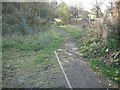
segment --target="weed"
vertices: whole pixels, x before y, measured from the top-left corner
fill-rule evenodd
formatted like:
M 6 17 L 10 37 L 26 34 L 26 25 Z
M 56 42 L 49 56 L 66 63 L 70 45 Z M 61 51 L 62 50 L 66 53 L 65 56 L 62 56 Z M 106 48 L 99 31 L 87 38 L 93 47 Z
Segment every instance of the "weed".
M 115 50 L 119 49 L 120 45 L 119 44 L 119 37 L 114 34 L 112 34 L 109 36 L 108 43 L 108 48 L 114 50 Z
M 49 64 L 53 61 L 51 60 L 54 54 L 53 55 L 53 51 L 61 45 L 64 40 L 64 37 L 60 30 L 56 27 L 51 27 L 50 29 L 43 32 L 39 32 L 38 34 L 32 35 L 27 35 L 23 37 L 24 36 L 18 36 L 10 38 L 4 38 L 3 41 L 3 49 L 2 47 L 3 52 L 3 56 L 4 62 L 10 63 L 8 62 L 12 60 L 10 59 L 17 59 L 19 57 L 21 58 L 22 57 L 24 61 L 24 56 L 28 56 L 26 57 L 30 56 L 30 57 L 34 56 L 34 63 L 43 66 L 42 64 L 44 63 Z
M 114 82 L 118 83 L 119 79 L 118 72 L 118 68 L 113 67 L 109 65 L 106 65 L 99 60 L 95 59 L 94 59 L 90 61 L 91 68 L 97 72 L 100 72 L 98 73 L 104 76 L 108 76 L 107 77 Z
M 84 57 L 88 59 L 88 61 L 90 61 L 91 68 L 94 70 L 107 77 L 114 82 L 118 82 L 120 80 L 118 76 L 118 73 L 115 72 L 118 71 L 118 67 L 117 62 L 114 62 L 113 58 L 110 57 L 111 53 L 114 53 L 114 50 L 119 48 L 118 45 L 118 38 L 113 35 L 109 37 L 108 46 L 107 46 L 103 43 L 102 39 L 95 37 L 92 35 L 92 32 L 94 32 L 94 30 L 77 30 L 77 29 L 70 26 L 66 26 L 68 27 L 63 27 L 64 30 L 67 31 L 74 40 L 76 42 L 77 46 L 79 49 L 82 57 Z M 106 59 L 111 59 L 109 60 L 108 60 L 110 63 L 108 63 L 107 61 L 103 62 L 105 63 L 101 62 L 101 60 Z M 109 51 L 107 53 L 106 51 L 107 47 Z M 113 52 L 110 51 L 113 50 Z M 111 60 L 112 61 L 110 62 L 110 61 Z M 95 58 L 97 59 L 94 59 Z

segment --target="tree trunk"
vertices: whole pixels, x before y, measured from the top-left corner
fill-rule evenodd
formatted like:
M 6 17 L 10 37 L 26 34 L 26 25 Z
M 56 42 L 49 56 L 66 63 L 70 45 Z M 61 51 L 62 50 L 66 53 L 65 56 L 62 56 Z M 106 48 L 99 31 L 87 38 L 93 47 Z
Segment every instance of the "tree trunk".
M 120 0 L 118 3 L 118 30 L 119 42 L 120 40 Z

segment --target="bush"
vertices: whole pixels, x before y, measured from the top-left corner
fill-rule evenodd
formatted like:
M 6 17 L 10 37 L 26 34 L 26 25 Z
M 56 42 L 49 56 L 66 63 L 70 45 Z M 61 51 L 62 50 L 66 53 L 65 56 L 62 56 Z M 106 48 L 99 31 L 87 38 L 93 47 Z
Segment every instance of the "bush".
M 119 37 L 115 34 L 111 34 L 108 40 L 108 48 L 114 50 L 120 49 L 119 48 L 120 46 L 119 41 Z
M 90 61 L 91 67 L 91 68 L 97 72 L 100 72 L 98 73 L 104 76 L 106 76 L 111 80 L 117 83 L 119 82 L 117 81 L 120 81 L 118 74 L 118 68 L 116 67 L 117 68 L 110 66 L 112 65 L 106 65 L 99 60 L 95 59 L 94 59 Z
M 58 46 L 63 39 L 62 34 L 58 32 L 60 31 L 55 28 L 50 28 L 50 30 L 47 30 L 43 32 L 39 32 L 39 33 L 34 35 L 18 36 L 10 38 L 4 38 L 3 41 L 3 45 L 2 43 L 3 48 L 3 52 L 5 50 L 15 49 L 22 50 L 27 50 L 27 51 L 29 50 L 34 51 L 38 51 L 44 49 L 48 47 L 49 49 L 49 47 L 53 47 L 54 48 Z

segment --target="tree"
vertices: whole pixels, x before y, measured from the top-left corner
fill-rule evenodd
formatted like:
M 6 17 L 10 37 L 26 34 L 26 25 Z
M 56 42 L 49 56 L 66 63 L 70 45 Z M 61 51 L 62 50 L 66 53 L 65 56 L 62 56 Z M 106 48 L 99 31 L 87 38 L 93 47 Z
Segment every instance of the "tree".
M 86 18 L 88 17 L 89 12 L 84 10 L 83 8 L 79 6 L 80 7 L 71 6 L 69 9 L 71 19 L 72 18 L 77 18 L 81 17 Z
M 120 41 L 120 0 L 118 0 L 116 3 L 116 7 L 118 15 L 118 26 L 117 27 L 119 28 L 117 28 L 119 39 L 119 43 Z
M 119 31 L 120 27 L 120 0 L 115 1 L 117 2 L 110 2 L 110 6 L 107 7 L 107 11 L 109 15 L 110 19 L 111 17 L 110 22 L 112 23 L 110 23 L 114 33 L 116 33 L 117 31 L 119 37 L 120 35 L 120 29 Z M 107 18 L 107 17 L 106 16 L 106 18 Z
M 82 10 L 81 13 L 82 18 L 88 18 L 89 12 L 84 10 Z
M 96 15 L 96 18 L 99 18 L 103 16 L 103 13 L 101 12 L 101 8 L 100 8 L 102 3 L 97 1 L 97 0 L 96 1 L 93 8 L 92 9 L 91 8 L 92 14 Z
M 46 24 L 47 26 L 52 19 L 53 21 L 56 15 L 55 10 L 56 12 L 56 8 L 49 3 L 47 2 L 38 2 L 40 3 L 32 2 L 33 3 L 29 2 L 23 2 L 25 3 L 19 2 L 5 2 L 3 3 L 2 14 L 2 21 L 3 19 L 2 23 L 3 29 L 2 35 L 7 34 L 7 35 L 16 33 L 19 34 L 33 34 L 41 30 L 45 30 L 42 28 L 46 27 Z
M 77 18 L 79 15 L 78 11 L 79 12 L 78 8 L 72 6 L 72 8 L 71 6 L 69 10 L 70 12 L 70 17 L 73 18 Z
M 69 8 L 67 4 L 63 2 L 61 3 L 60 3 L 57 9 L 58 14 L 59 18 L 61 18 L 63 20 L 64 24 L 67 24 L 68 23 L 69 15 Z

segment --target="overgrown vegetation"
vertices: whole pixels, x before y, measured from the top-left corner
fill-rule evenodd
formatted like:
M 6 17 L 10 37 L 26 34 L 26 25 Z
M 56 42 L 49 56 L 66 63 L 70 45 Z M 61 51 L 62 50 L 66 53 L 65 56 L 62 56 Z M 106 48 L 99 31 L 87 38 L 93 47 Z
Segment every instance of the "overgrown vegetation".
M 6 37 L 3 37 L 2 44 L 2 62 L 3 66 L 2 70 L 3 70 L 2 74 L 3 76 L 2 78 L 4 87 L 24 87 L 23 83 L 28 86 L 24 86 L 26 87 L 30 87 L 31 84 L 29 83 L 33 83 L 34 87 L 39 83 L 44 83 L 44 85 L 37 87 L 57 87 L 54 85 L 58 84 L 54 81 L 55 79 L 50 80 L 50 82 L 48 85 L 48 80 L 46 80 L 46 76 L 44 75 L 48 74 L 45 72 L 52 70 L 54 70 L 50 72 L 55 74 L 59 72 L 59 68 L 58 64 L 54 55 L 54 50 L 58 48 L 63 43 L 64 39 L 63 33 L 60 32 L 59 28 L 58 28 L 54 26 L 52 27 L 47 28 L 47 30 L 40 32 L 34 35 L 29 35 L 21 36 L 23 35 L 15 36 L 10 38 Z M 9 81 L 13 81 L 12 83 L 8 83 Z M 37 79 L 32 78 L 32 76 L 36 78 Z M 18 80 L 14 80 L 15 77 Z M 60 73 L 61 75 L 61 72 Z M 14 86 L 15 85 L 17 86 Z
M 43 32 L 40 32 L 37 34 L 30 36 L 32 35 L 26 36 L 18 36 L 10 38 L 5 37 L 4 39 L 3 37 L 3 46 L 2 50 L 4 54 L 5 51 L 10 51 L 14 50 L 18 52 L 18 51 L 33 52 L 39 52 L 43 53 L 39 55 L 39 59 L 41 59 L 45 56 L 44 53 L 47 54 L 48 52 L 48 57 L 52 52 L 53 54 L 54 49 L 58 47 L 62 42 L 64 38 L 63 37 L 62 33 L 58 32 L 60 31 L 56 29 L 59 29 L 54 27 L 50 28 L 51 29 Z
M 106 76 L 106 77 L 114 82 L 118 83 L 119 80 L 120 82 L 119 74 L 118 76 L 119 72 L 118 68 L 113 66 L 114 65 L 106 65 L 99 60 L 93 59 L 89 62 L 91 63 L 91 68 L 96 71 L 101 75 Z
M 115 7 L 114 8 L 111 2 L 111 7 L 106 10 L 106 13 L 102 13 L 101 10 L 101 4 L 96 1 L 91 13 L 87 11 L 85 11 L 82 7 L 78 6 L 69 7 L 66 3 L 63 2 L 59 4 L 56 2 L 50 2 L 52 3 L 45 2 L 33 3 L 27 2 L 21 3 L 23 2 L 3 2 L 2 5 L 3 5 L 2 12 L 2 25 L 3 29 L 2 34 L 3 38 L 2 43 L 3 63 L 3 67 L 10 69 L 7 67 L 14 67 L 14 62 L 10 60 L 14 59 L 13 60 L 23 57 L 23 61 L 19 61 L 21 62 L 25 61 L 25 57 L 32 57 L 31 61 L 28 68 L 33 69 L 35 65 L 45 66 L 49 64 L 52 64 L 53 52 L 55 49 L 59 47 L 63 43 L 64 39 L 64 35 L 59 27 L 59 25 L 67 25 L 63 27 L 60 27 L 65 30 L 71 37 L 76 43 L 80 51 L 80 55 L 84 58 L 87 58 L 90 63 L 91 68 L 100 74 L 106 76 L 111 80 L 117 83 L 118 82 L 120 81 L 120 77 L 118 76 L 119 70 L 120 47 L 119 25 L 120 19 L 118 15 L 119 9 L 119 8 L 116 3 Z M 72 24 L 72 22 L 75 26 L 75 24 L 80 27 L 73 26 L 73 27 L 67 24 Z M 27 68 L 26 64 L 21 63 L 19 66 L 23 64 L 26 68 Z M 108 19 L 110 18 L 114 19 L 112 21 L 113 23 Z M 53 25 L 58 25 L 57 27 Z M 119 3 L 118 4 L 120 7 Z M 79 29 L 81 28 L 82 30 Z
M 33 3 L 29 2 L 24 3 L 20 2 L 21 3 L 16 2 L 12 2 L 8 3 L 9 2 L 5 2 L 1 4 L 3 5 L 2 15 L 3 21 L 2 26 L 3 24 L 3 30 L 2 34 L 9 36 L 7 35 L 13 36 L 13 34 L 16 35 L 14 34 L 21 35 L 19 34 L 24 35 L 34 34 L 40 31 L 46 30 L 46 27 L 50 25 L 51 21 L 53 21 L 56 16 L 55 8 L 57 4 L 58 3 L 53 3 L 53 5 L 46 2 Z
M 118 39 L 117 37 L 113 37 L 112 34 L 110 37 L 107 45 L 104 43 L 102 39 L 94 37 L 93 34 L 94 30 L 79 30 L 78 28 L 74 28 L 70 26 L 67 26 L 62 28 L 69 33 L 77 44 L 78 47 L 80 51 L 80 55 L 85 58 L 87 58 L 90 63 L 91 68 L 100 74 L 106 76 L 111 80 L 117 83 L 118 83 L 119 80 L 120 82 L 120 78 L 118 74 L 119 72 L 119 61 L 118 61 L 120 57 L 119 53 L 120 49 L 119 46 Z

